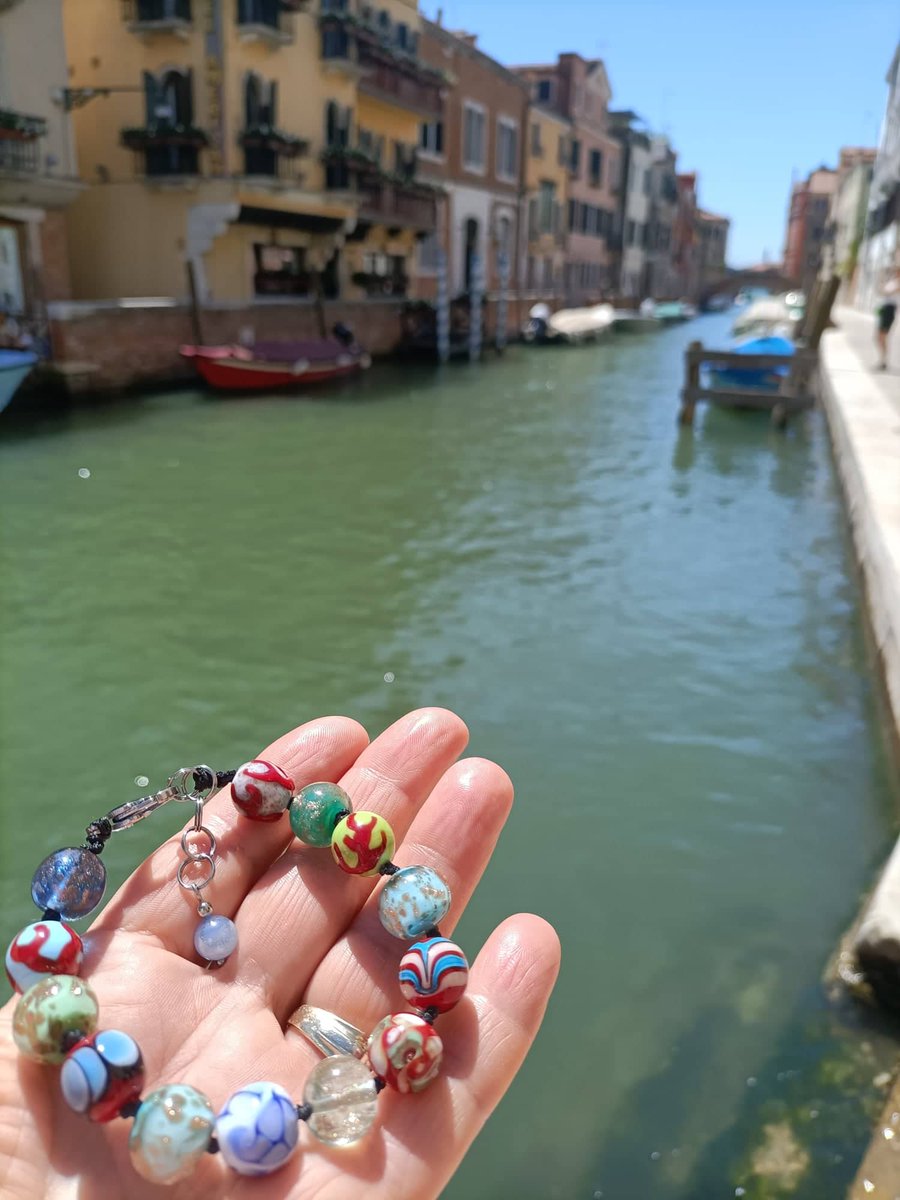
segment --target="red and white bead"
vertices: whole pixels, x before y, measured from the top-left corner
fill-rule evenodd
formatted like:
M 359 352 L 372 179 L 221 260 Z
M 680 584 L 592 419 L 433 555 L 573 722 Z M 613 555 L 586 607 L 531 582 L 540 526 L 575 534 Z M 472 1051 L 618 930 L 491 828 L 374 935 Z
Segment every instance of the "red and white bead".
M 57 920 L 47 920 L 33 923 L 25 927 L 11 942 L 6 953 L 5 966 L 8 979 L 15 991 L 22 993 L 49 974 L 79 975 L 83 959 L 83 944 L 81 938 L 69 925 Z
M 231 785 L 231 793 L 234 804 L 242 814 L 253 820 L 268 822 L 278 820 L 287 809 L 294 793 L 294 782 L 281 768 L 262 760 L 254 760 L 242 765 L 236 772 Z
M 369 1063 L 373 1072 L 400 1093 L 420 1092 L 438 1076 L 443 1054 L 442 1041 L 431 1024 L 417 1014 L 402 1012 L 387 1016 L 375 1028 L 370 1037 L 367 1051 Z

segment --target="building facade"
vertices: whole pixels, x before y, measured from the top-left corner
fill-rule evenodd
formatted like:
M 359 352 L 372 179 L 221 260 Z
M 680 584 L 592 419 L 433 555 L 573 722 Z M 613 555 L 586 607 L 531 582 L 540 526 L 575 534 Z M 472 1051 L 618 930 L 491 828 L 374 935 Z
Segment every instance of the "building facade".
M 20 0 L 0 6 L 0 308 L 22 319 L 35 335 L 44 336 L 46 303 L 69 298 L 70 285 L 64 212 L 83 190 L 78 178 L 76 153 L 63 91 L 68 83 L 61 0 L 42 0 L 41 4 Z
M 856 303 L 867 310 L 874 309 L 888 275 L 900 267 L 900 44 L 897 45 L 887 74 L 888 96 L 877 155 L 873 168 L 868 204 L 865 233 L 859 256 L 859 279 L 856 291 Z
M 574 306 L 597 301 L 615 290 L 614 249 L 616 235 L 616 197 L 620 168 L 620 144 L 608 131 L 608 108 L 611 90 L 604 64 L 599 60 L 586 60 L 576 53 L 560 54 L 555 64 L 516 68 L 529 87 L 534 105 L 554 112 L 569 122 L 567 169 L 563 290 L 566 303 Z
M 651 212 L 651 167 L 653 159 L 650 136 L 637 114 L 630 111 L 614 111 L 609 114 L 611 132 L 621 146 L 620 188 L 616 225 L 621 237 L 617 268 L 618 285 L 621 296 L 627 301 L 640 301 L 650 295 L 647 261 L 648 228 Z
M 86 189 L 69 211 L 73 288 L 80 299 L 132 296 L 184 296 L 190 282 L 205 303 L 243 304 L 324 294 L 355 300 L 405 295 L 412 277 L 417 239 L 435 230 L 438 198 L 435 188 L 417 177 L 416 147 L 422 115 L 440 113 L 445 79 L 417 55 L 421 21 L 414 0 L 386 0 L 378 12 L 353 0 L 234 0 L 63 0 L 71 84 L 88 103 L 75 113 L 75 132 Z
M 420 122 L 418 158 L 422 175 L 442 185 L 446 194 L 437 233 L 421 243 L 418 264 L 422 295 L 436 274 L 438 245 L 446 252 L 448 284 L 452 296 L 469 292 L 476 269 L 489 296 L 504 287 L 514 292 L 520 288 L 523 244 L 522 197 L 523 158 L 528 109 L 527 89 L 516 75 L 478 49 L 474 35 L 451 32 L 434 23 L 424 20 L 421 50 L 424 60 L 454 81 L 445 91 L 441 116 Z
M 700 296 L 700 254 L 699 249 L 697 176 L 696 172 L 676 174 L 677 200 L 676 216 L 673 231 L 673 245 L 672 264 L 676 275 L 678 295 L 696 303 Z
M 858 254 L 865 228 L 869 190 L 876 153 L 875 149 L 843 147 L 840 151 L 835 191 L 830 206 L 828 230 L 828 265 L 841 279 L 838 302 L 846 302 L 856 293 Z
M 681 294 L 681 281 L 675 266 L 675 231 L 679 206 L 679 196 L 676 175 L 676 155 L 667 138 L 662 135 L 654 135 L 650 140 L 651 156 L 649 170 L 649 204 L 645 243 L 646 273 L 645 294 L 657 300 L 677 299 Z
M 701 300 L 705 300 L 724 279 L 727 269 L 726 264 L 728 235 L 730 227 L 730 219 L 699 208 L 697 214 L 698 265 L 699 273 L 698 293 Z
M 810 291 L 821 268 L 823 252 L 827 243 L 829 214 L 832 199 L 837 183 L 837 174 L 834 169 L 823 166 L 810 173 L 808 177 L 793 184 L 790 198 L 784 255 L 784 273 L 806 292 Z

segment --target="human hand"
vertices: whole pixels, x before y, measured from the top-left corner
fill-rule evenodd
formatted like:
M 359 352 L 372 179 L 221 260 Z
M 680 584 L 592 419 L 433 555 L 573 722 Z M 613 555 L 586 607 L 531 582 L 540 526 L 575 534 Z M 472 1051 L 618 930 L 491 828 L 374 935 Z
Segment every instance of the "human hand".
M 353 878 L 337 868 L 330 854 L 295 841 L 288 822 L 253 823 L 237 813 L 226 788 L 206 804 L 204 822 L 218 840 L 217 873 L 207 894 L 216 911 L 235 919 L 239 947 L 222 968 L 211 972 L 197 963 L 193 944 L 197 907 L 174 879 L 181 856 L 180 831 L 144 861 L 123 885 L 86 935 L 83 975 L 99 997 L 101 1029 L 122 1029 L 142 1048 L 147 1075 L 144 1093 L 167 1083 L 189 1083 L 209 1097 L 216 1112 L 240 1086 L 265 1079 L 282 1084 L 297 1102 L 319 1054 L 284 1022 L 303 1001 L 330 1010 L 367 1032 L 386 1014 L 406 1009 L 397 984 L 398 963 L 406 944 L 386 933 L 377 914 L 376 879 Z M 553 929 L 538 917 L 519 914 L 500 924 L 474 959 L 464 1000 L 437 1022 L 445 1052 L 440 1077 L 418 1096 L 382 1092 L 375 1129 L 355 1147 L 337 1150 L 322 1145 L 301 1128 L 300 1148 L 282 1170 L 251 1180 L 231 1172 L 218 1155 L 206 1155 L 194 1175 L 164 1192 L 135 1173 L 129 1158 L 127 1120 L 97 1126 L 71 1112 L 61 1097 L 57 1069 L 32 1063 L 18 1054 L 9 1031 L 17 996 L 0 1011 L 0 1193 L 7 1200 L 182 1197 L 194 1200 L 338 1200 L 355 1197 L 425 1200 L 438 1195 L 514 1078 L 536 1034 L 559 968 L 559 942 Z M 397 836 L 397 865 L 433 865 L 452 888 L 453 904 L 441 931 L 450 934 L 490 858 L 512 803 L 512 784 L 498 765 L 483 759 L 457 760 L 469 736 L 460 718 L 442 709 L 425 709 L 406 715 L 370 744 L 362 727 L 345 717 L 312 721 L 277 740 L 258 756 L 283 767 L 299 787 L 319 779 L 340 782 L 356 807 L 374 810 L 389 820 Z

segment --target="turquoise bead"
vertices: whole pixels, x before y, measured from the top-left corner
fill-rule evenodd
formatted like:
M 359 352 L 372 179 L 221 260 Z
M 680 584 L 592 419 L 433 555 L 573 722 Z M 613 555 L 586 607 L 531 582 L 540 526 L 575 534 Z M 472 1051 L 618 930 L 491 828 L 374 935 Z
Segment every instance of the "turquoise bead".
M 129 1138 L 129 1151 L 134 1169 L 144 1178 L 157 1184 L 170 1184 L 190 1175 L 207 1151 L 214 1128 L 215 1114 L 211 1104 L 205 1095 L 188 1085 L 174 1084 L 153 1091 L 143 1099 L 136 1115 Z
M 335 783 L 317 782 L 306 786 L 292 799 L 289 809 L 289 820 L 294 834 L 305 844 L 324 848 L 331 844 L 333 831 L 343 816 L 352 811 L 352 803 L 347 793 Z
M 388 879 L 379 897 L 379 915 L 384 928 L 395 937 L 409 940 L 418 938 L 443 920 L 449 910 L 451 902 L 451 892 L 449 886 L 434 869 L 424 866 L 411 866 L 399 870 Z

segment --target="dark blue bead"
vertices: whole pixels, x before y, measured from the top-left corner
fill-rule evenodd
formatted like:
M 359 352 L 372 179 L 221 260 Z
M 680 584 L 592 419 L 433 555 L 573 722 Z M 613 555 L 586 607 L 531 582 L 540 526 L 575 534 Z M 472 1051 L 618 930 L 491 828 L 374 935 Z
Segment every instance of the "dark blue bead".
M 100 858 L 92 852 L 81 848 L 70 847 L 57 850 L 48 856 L 35 871 L 32 881 L 32 897 L 38 908 L 55 910 L 63 919 L 70 920 L 86 916 L 101 903 L 106 884 L 106 870 Z

